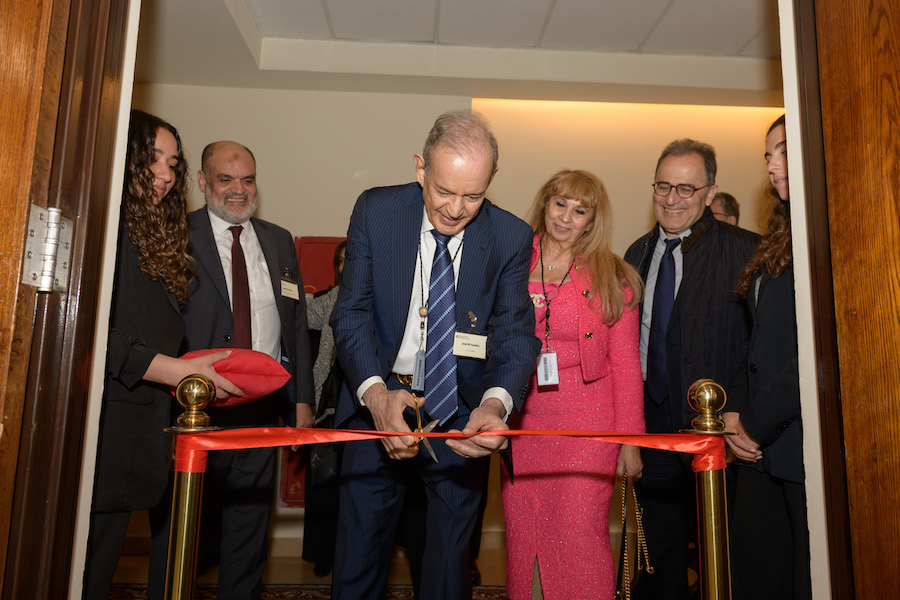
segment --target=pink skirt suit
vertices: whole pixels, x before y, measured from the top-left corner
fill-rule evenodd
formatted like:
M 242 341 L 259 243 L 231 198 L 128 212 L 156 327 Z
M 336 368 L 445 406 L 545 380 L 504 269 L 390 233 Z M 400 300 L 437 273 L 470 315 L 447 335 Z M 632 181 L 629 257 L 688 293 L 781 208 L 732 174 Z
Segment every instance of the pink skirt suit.
M 618 444 L 559 437 L 517 437 L 510 440 L 514 478 L 504 469 L 502 475 L 502 500 L 506 526 L 507 592 L 512 600 L 530 598 L 534 560 L 538 562 L 544 599 L 614 598 L 615 578 L 609 533 L 608 515 L 619 448 Z M 638 344 L 639 336 L 637 308 L 627 309 L 615 325 L 604 325 L 600 314 L 589 307 L 590 281 L 577 269 L 572 269 L 570 277 L 560 286 L 544 285 L 551 303 L 550 346 L 557 354 L 560 385 L 539 388 L 534 374 L 523 411 L 510 417 L 511 429 L 576 429 L 615 432 L 644 433 L 643 388 Z M 540 282 L 529 282 L 529 291 L 535 304 L 536 336 L 545 341 L 546 302 Z M 536 236 L 531 269 L 538 260 Z

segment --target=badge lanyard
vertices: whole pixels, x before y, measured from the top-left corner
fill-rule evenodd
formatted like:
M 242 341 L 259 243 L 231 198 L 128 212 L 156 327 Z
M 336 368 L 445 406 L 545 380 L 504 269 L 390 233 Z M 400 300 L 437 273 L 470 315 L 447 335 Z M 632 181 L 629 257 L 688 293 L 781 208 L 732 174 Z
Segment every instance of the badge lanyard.
M 416 352 L 412 380 L 411 389 L 415 391 L 424 391 L 425 377 L 425 353 L 426 321 L 428 314 L 428 300 L 425 296 L 424 279 L 424 263 L 421 245 L 421 233 L 420 236 L 417 251 L 419 259 L 420 273 L 420 294 L 421 304 L 418 312 L 420 317 L 420 339 L 419 350 Z M 464 236 L 451 259 L 451 266 L 454 265 L 457 258 L 460 252 L 464 241 Z M 435 253 L 439 249 L 435 247 Z
M 545 326 L 545 335 L 546 349 L 541 352 L 538 360 L 537 377 L 539 386 L 554 385 L 559 385 L 559 377 L 556 353 L 551 350 L 550 345 L 550 330 L 551 302 L 547 294 L 545 285 L 542 240 L 539 244 L 539 252 L 541 268 L 541 278 L 542 290 L 546 307 Z M 560 289 L 570 274 L 575 262 L 574 257 L 567 270 L 559 284 Z

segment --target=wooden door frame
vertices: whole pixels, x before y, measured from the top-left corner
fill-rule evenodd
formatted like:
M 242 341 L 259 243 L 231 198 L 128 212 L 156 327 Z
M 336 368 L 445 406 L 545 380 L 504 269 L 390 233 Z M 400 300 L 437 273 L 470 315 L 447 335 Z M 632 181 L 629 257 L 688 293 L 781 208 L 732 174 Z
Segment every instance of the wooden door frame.
M 48 39 L 43 79 L 51 83 L 40 96 L 41 117 L 34 155 L 24 157 L 35 165 L 26 207 L 32 202 L 60 208 L 64 216 L 74 220 L 73 250 L 67 293 L 36 294 L 29 288 L 18 288 L 19 312 L 33 316 L 33 332 L 26 319 L 15 323 L 23 351 L 15 398 L 7 384 L 4 406 L 19 406 L 19 422 L 13 426 L 20 433 L 14 462 L 3 464 L 3 476 L 8 479 L 11 465 L 15 471 L 2 586 L 4 598 L 58 599 L 67 595 L 84 429 L 98 296 L 102 241 L 105 230 L 121 82 L 128 3 L 111 0 L 44 0 L 41 6 L 53 15 L 43 34 L 33 32 L 36 38 Z M 18 230 L 19 247 L 11 256 L 21 256 L 25 227 Z

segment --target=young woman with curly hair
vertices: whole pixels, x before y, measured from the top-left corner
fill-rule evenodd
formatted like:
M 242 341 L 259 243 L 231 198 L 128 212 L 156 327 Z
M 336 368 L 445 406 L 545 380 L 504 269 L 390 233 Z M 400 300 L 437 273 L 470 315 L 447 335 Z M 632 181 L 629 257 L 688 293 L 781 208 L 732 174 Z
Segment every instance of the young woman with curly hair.
M 159 532 L 165 530 L 168 500 L 166 496 L 169 468 L 169 438 L 163 429 L 173 423 L 173 399 L 169 389 L 190 373 L 203 373 L 213 380 L 221 397 L 242 392 L 211 367 L 230 353 L 215 353 L 198 359 L 180 360 L 176 358 L 185 331 L 179 306 L 186 300 L 195 265 L 187 252 L 188 240 L 185 193 L 188 169 L 178 133 L 170 124 L 145 112 L 133 110 L 130 122 L 105 375 L 83 596 L 86 600 L 107 598 L 132 511 L 149 509 L 153 539 L 152 560 L 165 560 L 167 541 Z

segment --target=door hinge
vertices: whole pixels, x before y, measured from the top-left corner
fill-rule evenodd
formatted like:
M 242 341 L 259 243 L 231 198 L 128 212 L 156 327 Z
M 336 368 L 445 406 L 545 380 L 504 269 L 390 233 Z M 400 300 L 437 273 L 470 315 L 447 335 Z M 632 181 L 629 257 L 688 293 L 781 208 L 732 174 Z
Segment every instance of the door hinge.
M 73 221 L 62 216 L 61 208 L 43 208 L 33 204 L 29 216 L 29 226 L 25 242 L 22 279 L 23 284 L 38 287 L 37 292 L 67 291 L 72 257 L 72 249 Z

